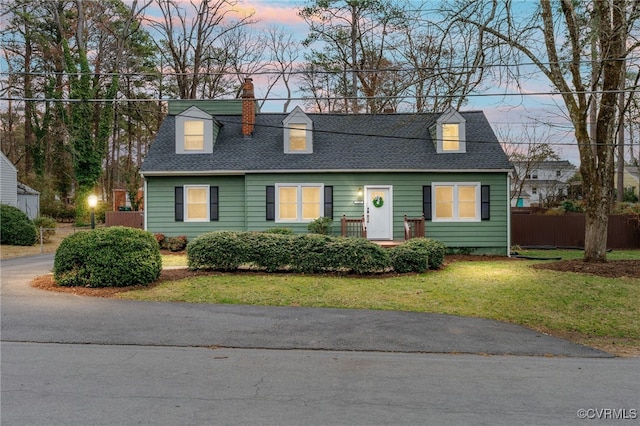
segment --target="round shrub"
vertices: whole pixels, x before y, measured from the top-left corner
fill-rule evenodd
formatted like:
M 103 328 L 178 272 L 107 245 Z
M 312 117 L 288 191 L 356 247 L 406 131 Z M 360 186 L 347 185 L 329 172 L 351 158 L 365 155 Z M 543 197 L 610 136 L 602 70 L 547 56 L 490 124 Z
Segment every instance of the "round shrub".
M 55 228 L 57 227 L 57 223 L 55 219 L 50 217 L 44 216 L 37 216 L 33 221 L 34 224 L 38 233 L 40 232 L 40 228 L 43 228 L 42 234 L 43 240 L 46 243 L 51 241 L 51 237 L 55 236 Z
M 391 252 L 391 263 L 394 270 L 399 273 L 416 272 L 423 272 L 429 269 L 428 254 L 423 250 L 418 250 L 408 247 L 403 244 L 393 248 Z
M 146 285 L 155 281 L 159 277 L 162 267 L 161 258 L 158 244 L 154 236 L 149 232 L 127 227 L 117 226 L 76 233 L 64 239 L 56 252 L 54 262 L 54 277 L 58 285 L 65 286 L 110 287 L 119 287 L 133 285 Z
M 401 245 L 393 249 L 392 256 L 392 260 L 394 263 L 394 269 L 398 272 L 410 272 L 408 271 L 420 272 L 421 265 L 425 256 L 428 260 L 428 269 L 438 269 L 444 261 L 444 257 L 446 249 L 445 245 L 441 242 L 433 239 L 425 238 L 414 238 L 405 242 Z M 396 262 L 400 270 L 396 269 Z M 414 268 L 409 270 L 406 268 Z M 411 255 L 409 252 L 413 252 Z
M 328 217 L 319 217 L 308 224 L 307 229 L 312 233 L 324 235 L 329 235 L 330 233 L 332 223 L 332 219 Z
M 319 234 L 297 234 L 291 237 L 291 251 L 292 249 L 291 270 L 304 273 L 317 273 L 322 272 L 328 269 L 334 269 L 333 263 L 333 259 L 327 255 L 327 247 L 331 240 L 331 237 Z
M 247 250 L 246 255 L 246 259 L 257 266 L 266 270 L 272 272 L 288 267 L 292 263 L 293 252 L 291 247 L 292 237 L 288 234 L 277 234 L 262 232 L 244 232 L 238 234 Z
M 188 242 L 187 237 L 182 235 L 183 236 L 169 237 L 167 238 L 166 243 L 167 248 L 172 252 L 179 252 L 185 250 Z
M 37 239 L 37 232 L 36 227 L 32 221 L 28 218 L 26 214 L 19 209 L 10 205 L 0 204 L 0 243 L 9 245 L 30 246 L 36 243 Z
M 197 237 L 187 244 L 187 253 L 188 267 L 191 269 L 205 269 L 229 271 L 236 270 L 240 265 L 252 262 L 249 255 L 250 251 L 250 247 L 243 238 L 240 237 L 241 232 L 221 231 L 216 231 L 203 234 Z
M 379 272 L 383 272 L 390 267 L 390 258 L 387 250 L 376 244 L 364 238 L 342 237 L 334 237 L 327 248 L 326 254 L 330 261 L 332 267 L 358 274 L 367 274 Z

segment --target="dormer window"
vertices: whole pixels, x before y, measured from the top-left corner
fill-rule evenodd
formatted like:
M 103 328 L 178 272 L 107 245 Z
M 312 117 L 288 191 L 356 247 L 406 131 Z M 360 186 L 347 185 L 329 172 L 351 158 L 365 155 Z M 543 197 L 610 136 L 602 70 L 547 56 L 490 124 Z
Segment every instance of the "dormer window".
M 442 115 L 436 122 L 436 140 L 435 142 L 437 153 L 466 153 L 466 139 L 465 124 L 466 120 L 455 110 L 450 110 Z
M 200 120 L 189 120 L 184 122 L 184 147 L 185 151 L 202 151 L 204 148 L 204 121 Z
M 306 145 L 306 124 L 300 123 L 290 123 L 288 126 L 289 134 L 288 143 L 290 152 L 296 151 L 300 151 L 305 152 L 307 148 Z
M 307 154 L 313 152 L 313 123 L 309 117 L 297 106 L 283 121 L 284 152 L 294 154 Z
M 446 152 L 450 152 L 451 151 L 455 152 L 460 150 L 459 125 L 458 123 L 443 123 L 442 126 L 443 139 L 442 140 L 442 150 Z
M 214 126 L 214 121 L 213 116 L 193 106 L 177 115 L 175 119 L 176 145 L 176 154 L 201 154 L 213 152 L 214 136 L 214 127 L 217 133 L 219 126 Z

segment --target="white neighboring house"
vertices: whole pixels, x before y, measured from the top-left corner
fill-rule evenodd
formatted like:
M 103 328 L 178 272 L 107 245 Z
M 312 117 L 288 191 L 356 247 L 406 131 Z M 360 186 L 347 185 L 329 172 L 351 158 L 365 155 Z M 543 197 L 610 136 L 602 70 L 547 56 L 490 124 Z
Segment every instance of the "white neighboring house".
M 545 205 L 550 201 L 559 200 L 566 196 L 569 186 L 568 182 L 577 172 L 577 167 L 566 160 L 561 160 L 557 161 L 545 161 L 534 163 L 523 161 L 517 161 L 513 162 L 514 168 L 514 175 L 512 181 L 512 189 L 511 207 L 532 207 Z
M 13 163 L 6 157 L 4 153 L 0 152 L 0 203 L 10 205 L 14 207 L 18 207 L 17 194 L 17 170 Z
M 633 188 L 634 194 L 640 197 L 640 167 L 636 166 L 625 166 L 624 170 L 623 181 L 624 189 Z M 617 187 L 617 178 L 615 181 L 616 189 Z
M 19 208 L 32 220 L 39 215 L 40 196 L 39 192 L 17 181 L 17 170 L 13 163 L 0 151 L 0 204 L 7 204 Z
M 17 207 L 21 210 L 32 220 L 39 216 L 40 198 L 40 193 L 34 189 L 22 183 L 18 182 L 17 185 Z

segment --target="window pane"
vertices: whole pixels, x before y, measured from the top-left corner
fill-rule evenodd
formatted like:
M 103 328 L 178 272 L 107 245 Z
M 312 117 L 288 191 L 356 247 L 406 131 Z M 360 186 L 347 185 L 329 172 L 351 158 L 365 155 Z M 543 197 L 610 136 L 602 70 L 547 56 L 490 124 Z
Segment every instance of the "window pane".
M 442 124 L 443 140 L 443 151 L 459 151 L 459 124 Z
M 186 188 L 186 220 L 208 220 L 208 213 L 207 209 L 208 197 L 208 188 L 202 187 L 196 188 Z
M 294 151 L 306 151 L 306 124 L 289 124 L 289 150 Z
M 284 220 L 297 220 L 297 187 L 280 187 L 278 195 L 279 207 L 279 219 Z
M 476 207 L 477 199 L 477 187 L 473 186 L 459 186 L 458 189 L 458 204 L 459 218 L 463 219 L 467 219 L 476 218 L 477 211 Z
M 184 134 L 187 135 L 203 135 L 204 133 L 204 122 L 202 121 L 185 121 L 184 124 Z
M 476 198 L 476 194 L 477 188 L 474 186 L 460 186 L 459 189 L 459 201 L 462 202 L 474 202 L 475 204 Z
M 185 136 L 185 150 L 203 150 L 203 143 L 204 141 L 202 136 Z
M 280 187 L 279 190 L 279 199 L 281 203 L 296 203 L 297 201 L 297 188 L 293 187 Z
M 436 211 L 436 218 L 453 218 L 453 187 L 446 187 L 436 186 L 435 189 Z
M 279 207 L 279 219 L 286 220 L 293 220 L 297 219 L 297 205 L 295 204 L 283 204 L 281 203 Z
M 191 204 L 192 203 L 206 203 L 207 193 L 207 188 L 187 188 L 187 203 Z
M 467 203 L 463 203 L 459 204 L 459 217 L 462 219 L 466 219 L 475 218 L 476 216 L 476 206 L 475 204 Z
M 187 205 L 187 219 L 192 220 L 203 219 L 207 219 L 207 206 L 199 204 L 194 204 L 190 205 Z
M 204 122 L 200 120 L 197 121 L 192 120 L 184 122 L 184 150 L 204 150 Z
M 320 207 L 321 203 L 320 192 L 321 192 L 319 187 L 302 187 L 302 218 L 306 220 L 312 220 L 320 217 Z

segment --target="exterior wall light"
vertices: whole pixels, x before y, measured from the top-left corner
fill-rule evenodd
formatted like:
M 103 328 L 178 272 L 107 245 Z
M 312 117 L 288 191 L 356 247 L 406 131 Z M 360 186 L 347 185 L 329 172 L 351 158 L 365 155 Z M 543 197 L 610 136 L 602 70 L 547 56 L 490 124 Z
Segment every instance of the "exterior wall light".
M 98 199 L 96 195 L 92 194 L 88 196 L 88 203 L 89 207 L 91 210 L 91 230 L 95 229 L 95 209 L 97 205 Z

